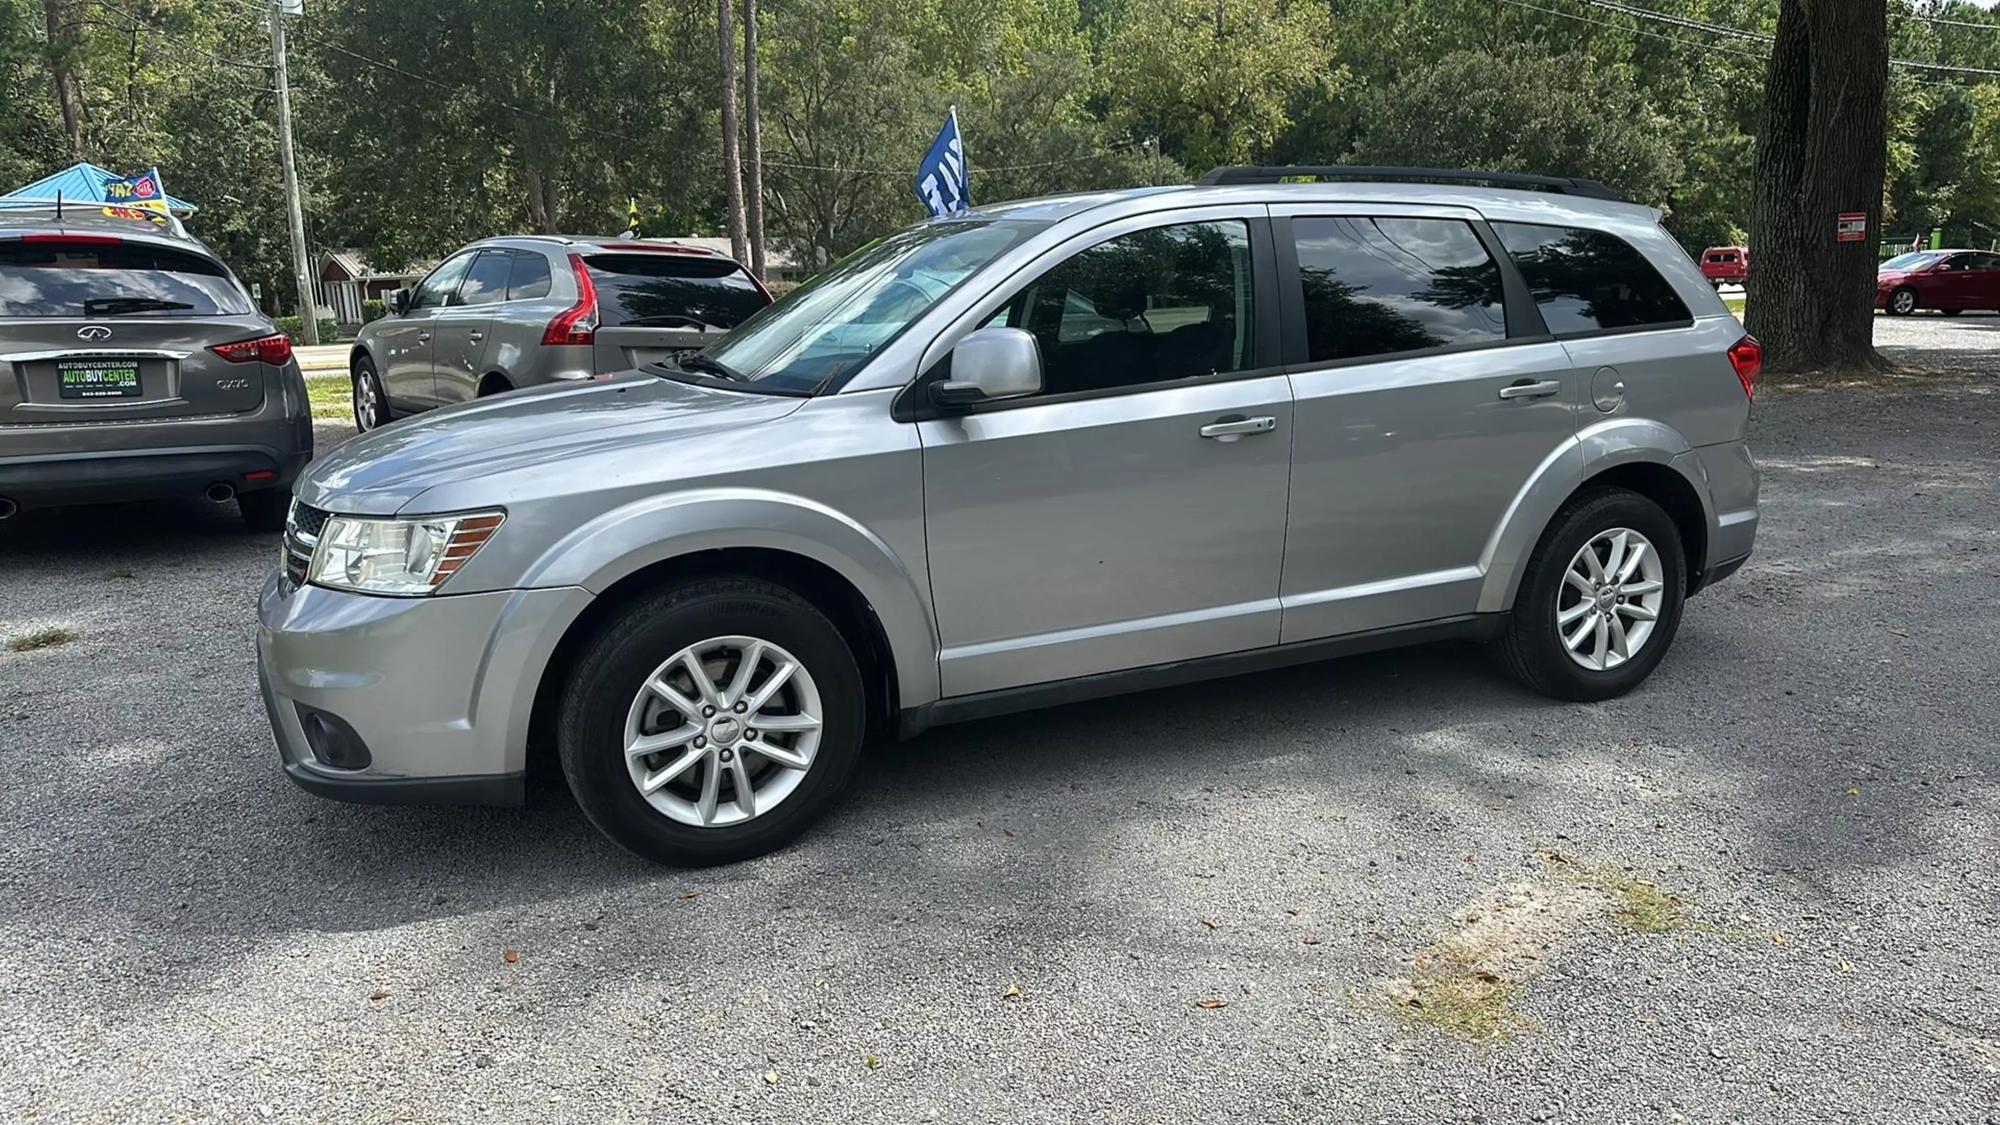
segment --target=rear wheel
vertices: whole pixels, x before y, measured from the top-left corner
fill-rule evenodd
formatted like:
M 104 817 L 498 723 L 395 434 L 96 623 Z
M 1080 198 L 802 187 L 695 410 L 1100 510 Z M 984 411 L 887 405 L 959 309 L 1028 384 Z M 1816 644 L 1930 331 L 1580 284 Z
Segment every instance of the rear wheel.
M 565 774 L 586 816 L 608 837 L 644 858 L 677 866 L 735 862 L 773 851 L 791 842 L 828 809 L 852 773 L 865 727 L 864 689 L 856 661 L 837 629 L 815 607 L 787 588 L 749 578 L 713 578 L 674 585 L 627 608 L 585 648 L 565 688 L 556 737 Z
M 287 489 L 268 489 L 260 491 L 240 493 L 235 497 L 241 518 L 250 529 L 260 532 L 273 532 L 283 530 L 292 498 Z
M 1664 656 L 1676 632 L 1685 597 L 1684 555 L 1677 527 L 1652 500 L 1624 489 L 1601 489 L 1576 498 L 1559 512 L 1529 561 L 1508 627 L 1496 646 L 1505 667 L 1527 687 L 1559 699 L 1594 701 L 1620 696 L 1645 679 Z
M 1908 316 L 1917 309 L 1917 293 L 1909 287 L 1902 287 L 1893 291 L 1885 303 L 1885 310 L 1892 316 Z
M 391 420 L 379 378 L 371 359 L 364 355 L 355 360 L 352 372 L 354 418 L 359 431 L 366 432 L 386 424 Z

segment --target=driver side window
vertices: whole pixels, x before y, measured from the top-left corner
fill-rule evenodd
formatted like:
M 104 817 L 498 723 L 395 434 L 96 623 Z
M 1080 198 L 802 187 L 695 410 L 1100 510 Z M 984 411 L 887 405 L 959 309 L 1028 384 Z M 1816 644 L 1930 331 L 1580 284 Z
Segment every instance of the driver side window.
M 457 289 L 474 256 L 474 252 L 465 252 L 445 262 L 421 282 L 411 303 L 412 310 L 445 306 Z
M 1242 220 L 1178 224 L 1134 232 L 1083 250 L 1028 284 L 985 325 L 1022 327 L 1036 338 L 1041 355 L 1045 395 L 1124 388 L 1252 368 L 1255 331 L 1248 225 Z

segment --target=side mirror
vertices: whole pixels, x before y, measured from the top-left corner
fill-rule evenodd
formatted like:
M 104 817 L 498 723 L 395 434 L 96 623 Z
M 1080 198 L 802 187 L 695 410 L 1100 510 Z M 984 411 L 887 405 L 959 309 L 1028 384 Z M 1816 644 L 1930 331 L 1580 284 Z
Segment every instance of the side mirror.
M 984 402 L 1028 396 L 1042 391 L 1043 383 L 1039 346 L 1034 336 L 1021 328 L 1001 327 L 978 329 L 961 340 L 951 352 L 951 379 L 931 384 L 930 396 L 934 404 L 945 409 L 964 408 Z
M 407 311 L 410 303 L 411 290 L 407 288 L 397 288 L 387 292 L 384 297 L 385 307 L 392 313 L 399 315 Z

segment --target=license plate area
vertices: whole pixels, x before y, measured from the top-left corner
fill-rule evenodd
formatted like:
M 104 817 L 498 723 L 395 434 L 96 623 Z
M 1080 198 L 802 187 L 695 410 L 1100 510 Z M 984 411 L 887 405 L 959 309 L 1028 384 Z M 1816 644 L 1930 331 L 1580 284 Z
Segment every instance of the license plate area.
M 140 398 L 144 392 L 138 359 L 90 359 L 86 360 L 59 360 L 56 365 L 56 381 L 59 398 L 66 401 Z

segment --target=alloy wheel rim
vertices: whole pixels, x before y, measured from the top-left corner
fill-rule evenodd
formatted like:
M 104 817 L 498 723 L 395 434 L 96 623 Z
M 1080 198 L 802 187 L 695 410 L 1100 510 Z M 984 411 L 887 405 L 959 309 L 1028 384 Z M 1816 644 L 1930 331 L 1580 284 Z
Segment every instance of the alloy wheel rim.
M 376 427 L 377 423 L 376 409 L 377 405 L 373 379 L 364 372 L 356 374 L 355 383 L 355 410 L 358 429 L 365 431 Z
M 1911 311 L 1915 304 L 1915 295 L 1906 290 L 1895 293 L 1894 300 L 1896 309 L 1901 312 Z
M 1623 665 L 1638 654 L 1652 637 L 1665 602 L 1664 567 L 1652 542 L 1636 530 L 1620 527 L 1597 534 L 1575 553 L 1564 574 L 1554 610 L 1557 633 L 1571 659 L 1586 670 L 1607 671 Z
M 633 700 L 625 723 L 623 753 L 631 781 L 644 799 L 658 812 L 677 822 L 700 828 L 725 828 L 764 816 L 796 792 L 812 768 L 821 739 L 823 710 L 816 685 L 805 664 L 777 644 L 749 636 L 722 636 L 683 647 L 649 674 Z

